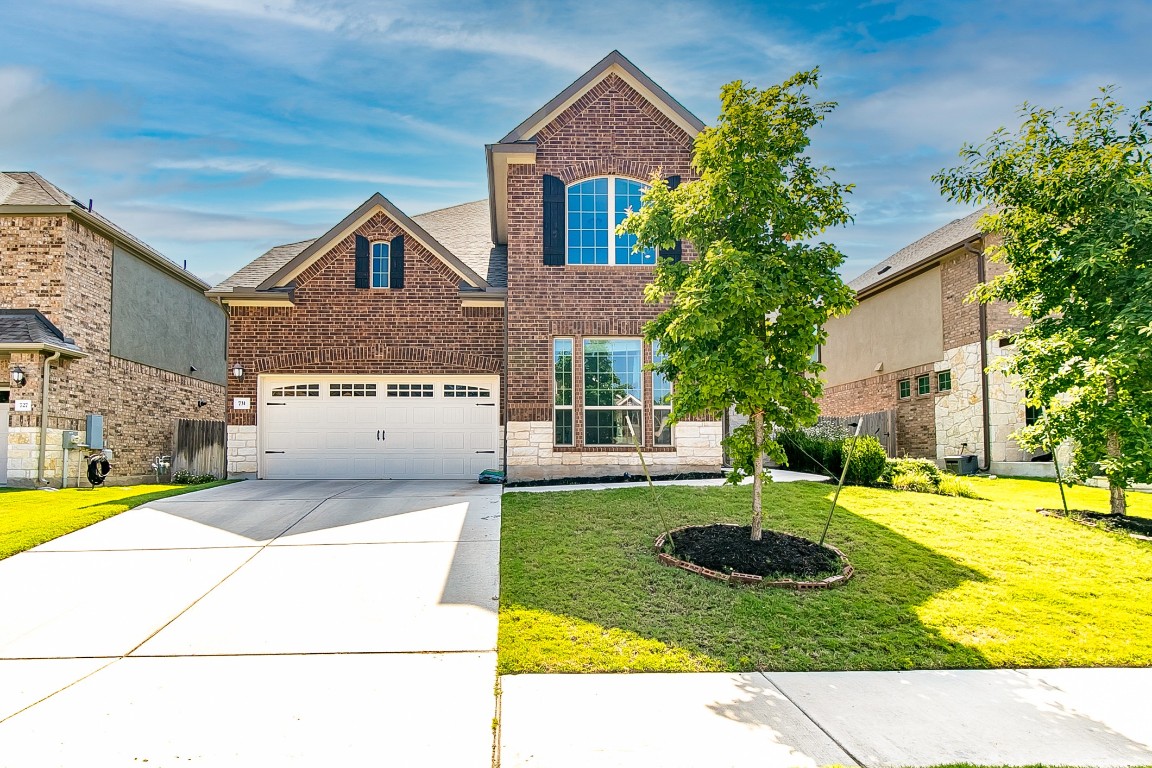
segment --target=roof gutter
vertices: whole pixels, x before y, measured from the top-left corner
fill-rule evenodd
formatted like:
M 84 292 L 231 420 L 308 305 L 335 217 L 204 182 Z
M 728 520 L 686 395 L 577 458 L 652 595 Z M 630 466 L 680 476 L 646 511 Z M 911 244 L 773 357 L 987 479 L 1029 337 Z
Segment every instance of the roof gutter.
M 991 463 L 991 444 L 990 403 L 988 365 L 988 328 L 987 307 L 985 303 L 978 302 L 981 379 L 982 428 L 983 436 L 984 464 L 980 469 L 987 472 Z M 974 249 L 972 244 L 982 240 L 978 238 L 963 244 L 964 251 L 977 257 L 977 272 L 978 284 L 984 284 L 986 280 L 986 266 L 984 248 Z

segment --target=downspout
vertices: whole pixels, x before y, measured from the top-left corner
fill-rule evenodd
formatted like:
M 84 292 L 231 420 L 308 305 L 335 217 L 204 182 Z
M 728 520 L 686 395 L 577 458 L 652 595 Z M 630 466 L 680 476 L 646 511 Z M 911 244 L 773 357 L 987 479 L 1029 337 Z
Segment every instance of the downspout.
M 505 485 L 508 481 L 508 441 L 509 401 L 508 389 L 509 357 L 509 344 L 508 321 L 509 299 L 506 294 L 504 303 L 503 320 L 504 343 L 503 358 L 503 373 L 501 383 L 503 428 L 502 467 Z
M 48 406 L 50 371 L 50 364 L 61 357 L 61 351 L 56 351 L 50 356 L 45 358 L 43 365 L 41 402 L 41 415 L 38 463 L 38 482 L 42 485 L 48 485 L 45 476 L 46 452 L 46 445 L 48 422 Z
M 981 376 L 981 392 L 984 464 L 980 469 L 985 472 L 990 468 L 991 460 L 991 435 L 990 412 L 989 379 L 987 371 L 989 363 L 987 346 L 988 338 L 988 330 L 987 307 L 984 302 L 978 302 L 979 332 Z M 964 244 L 964 251 L 977 257 L 977 275 L 979 284 L 983 284 L 986 280 L 986 270 L 984 248 L 972 249 L 972 241 Z

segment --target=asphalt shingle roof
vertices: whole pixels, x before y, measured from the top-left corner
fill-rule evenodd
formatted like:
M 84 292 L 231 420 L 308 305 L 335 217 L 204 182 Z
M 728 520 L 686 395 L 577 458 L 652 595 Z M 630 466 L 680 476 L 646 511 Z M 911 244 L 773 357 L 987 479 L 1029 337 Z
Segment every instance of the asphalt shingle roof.
M 507 248 L 492 246 L 488 201 L 484 199 L 412 216 L 412 220 L 425 230 L 450 252 L 494 287 L 503 288 L 507 286 Z M 226 292 L 235 289 L 254 289 L 313 243 L 314 239 L 273 247 L 212 289 Z
M 72 339 L 68 338 L 41 313 L 33 309 L 0 309 L 0 346 L 12 344 L 41 344 L 73 351 L 79 353 L 83 352 Z
M 977 221 L 992 209 L 987 207 L 959 219 L 955 220 L 896 252 L 891 256 L 875 265 L 849 283 L 849 287 L 859 293 L 877 284 L 915 267 L 946 251 L 982 234 L 977 227 Z
M 96 211 L 90 209 L 79 200 L 34 172 L 8 172 L 0 172 L 0 206 L 76 206 L 83 210 L 85 214 L 99 221 L 103 227 L 115 233 L 117 238 L 124 242 L 130 243 L 140 252 L 187 276 L 197 283 L 206 286 L 200 279 Z

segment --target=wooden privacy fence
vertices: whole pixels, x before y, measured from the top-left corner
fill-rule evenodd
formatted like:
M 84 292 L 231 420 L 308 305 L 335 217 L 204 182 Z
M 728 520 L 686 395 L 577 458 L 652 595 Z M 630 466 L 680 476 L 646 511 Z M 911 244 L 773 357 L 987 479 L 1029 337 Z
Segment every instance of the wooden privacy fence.
M 896 410 L 888 410 L 852 416 L 821 416 L 818 422 L 822 424 L 836 424 L 849 433 L 854 433 L 855 429 L 846 426 L 863 419 L 863 427 L 860 434 L 874 436 L 881 442 L 890 458 L 897 458 L 898 444 Z
M 176 419 L 173 439 L 172 472 L 185 471 L 198 475 L 211 474 L 218 478 L 224 478 L 226 473 L 226 456 L 225 452 L 226 426 L 224 421 L 189 419 Z

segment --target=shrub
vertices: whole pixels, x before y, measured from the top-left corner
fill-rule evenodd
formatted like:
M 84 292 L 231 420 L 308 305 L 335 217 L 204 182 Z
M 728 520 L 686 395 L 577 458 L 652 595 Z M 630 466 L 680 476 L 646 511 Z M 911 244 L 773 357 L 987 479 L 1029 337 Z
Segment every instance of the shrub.
M 173 474 L 171 480 L 172 484 L 185 484 L 189 485 L 206 483 L 214 481 L 218 479 L 212 474 L 197 475 L 185 470 L 180 470 Z
M 787 459 L 787 467 L 795 471 L 837 475 L 842 467 L 842 439 L 829 437 L 807 430 L 780 432 L 776 438 L 783 448 Z
M 912 466 L 896 469 L 891 476 L 891 484 L 893 488 L 899 490 L 926 493 L 935 493 L 938 487 L 931 477 L 919 467 Z
M 928 477 L 934 490 L 939 486 L 942 474 L 937 464 L 930 459 L 903 457 L 901 458 L 887 460 L 886 464 L 880 479 L 882 483 L 893 484 L 893 478 L 899 473 L 906 473 L 910 471 L 916 471 Z
M 950 474 L 942 475 L 938 484 L 937 493 L 944 495 L 975 499 L 983 498 L 975 490 L 971 483 L 966 479 Z
M 848 482 L 858 484 L 871 485 L 876 483 L 884 472 L 888 461 L 887 455 L 883 446 L 877 438 L 870 435 L 864 435 L 855 439 L 854 446 L 844 450 L 851 450 L 851 457 L 846 478 Z M 851 445 L 848 438 L 842 445 Z

